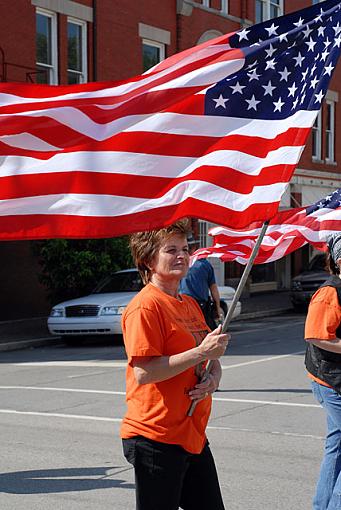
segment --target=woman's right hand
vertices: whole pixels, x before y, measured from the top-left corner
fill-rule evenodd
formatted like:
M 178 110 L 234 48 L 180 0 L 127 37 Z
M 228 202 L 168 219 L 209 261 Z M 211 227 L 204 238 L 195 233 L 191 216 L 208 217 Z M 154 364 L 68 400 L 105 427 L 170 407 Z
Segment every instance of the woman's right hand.
M 224 353 L 227 347 L 229 341 L 231 337 L 229 333 L 222 333 L 222 325 L 219 325 L 216 329 L 211 332 L 206 336 L 198 347 L 199 351 L 207 360 L 214 360 L 220 358 Z

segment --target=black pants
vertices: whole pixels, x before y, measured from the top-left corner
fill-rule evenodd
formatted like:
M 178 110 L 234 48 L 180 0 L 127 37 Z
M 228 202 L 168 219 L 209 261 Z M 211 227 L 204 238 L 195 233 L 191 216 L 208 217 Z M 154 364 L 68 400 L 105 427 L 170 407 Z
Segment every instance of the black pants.
M 224 510 L 224 508 L 215 465 L 208 443 L 200 454 L 191 454 L 185 451 L 182 447 L 153 441 L 140 436 L 129 439 L 123 439 L 123 448 L 126 459 L 134 466 L 135 472 L 136 494 L 136 510 L 176 510 L 180 507 L 184 510 Z
M 206 324 L 211 328 L 209 329 L 214 330 L 217 326 L 215 319 L 216 310 L 215 303 L 211 300 L 210 299 L 207 301 L 197 301 L 202 311 L 205 318 Z

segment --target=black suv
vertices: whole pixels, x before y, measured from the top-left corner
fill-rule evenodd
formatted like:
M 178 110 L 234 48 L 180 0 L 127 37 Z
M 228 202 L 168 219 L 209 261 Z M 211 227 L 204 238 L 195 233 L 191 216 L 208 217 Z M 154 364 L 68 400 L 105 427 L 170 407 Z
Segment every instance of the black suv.
M 313 257 L 309 264 L 308 269 L 292 279 L 291 290 L 290 296 L 295 311 L 304 311 L 306 310 L 312 296 L 317 289 L 325 282 L 329 275 L 325 268 L 325 254 L 321 253 Z

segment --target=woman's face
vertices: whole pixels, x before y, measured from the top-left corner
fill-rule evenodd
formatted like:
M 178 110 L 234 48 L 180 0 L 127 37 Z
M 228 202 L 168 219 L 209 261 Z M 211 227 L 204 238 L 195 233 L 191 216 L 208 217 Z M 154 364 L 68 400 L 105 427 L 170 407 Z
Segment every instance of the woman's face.
M 163 241 L 151 264 L 152 275 L 155 274 L 159 279 L 170 280 L 176 280 L 180 281 L 187 273 L 189 265 L 189 254 L 187 240 L 185 236 L 174 234 Z

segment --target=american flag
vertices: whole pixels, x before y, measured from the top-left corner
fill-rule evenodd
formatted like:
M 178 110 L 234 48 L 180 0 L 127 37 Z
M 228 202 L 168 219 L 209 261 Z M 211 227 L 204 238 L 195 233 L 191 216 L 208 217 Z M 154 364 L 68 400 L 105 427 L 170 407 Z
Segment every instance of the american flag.
M 253 221 L 271 218 L 277 211 L 281 197 L 298 161 L 325 94 L 340 52 L 341 40 L 341 13 L 339 0 L 329 0 L 303 10 L 228 34 L 170 57 L 145 74 L 123 82 L 97 83 L 60 87 L 5 83 L 0 85 L 0 239 L 30 239 L 60 237 L 107 237 L 160 227 L 184 216 L 197 217 L 236 228 L 244 227 Z
M 254 263 L 259 264 L 276 261 L 308 243 L 322 251 L 326 251 L 326 239 L 329 234 L 341 231 L 341 187 L 323 199 L 308 207 L 297 208 L 279 212 L 270 222 Z M 246 229 L 240 230 L 235 230 L 220 226 L 210 229 L 209 233 L 213 238 L 213 246 L 197 250 L 193 255 L 192 262 L 199 258 L 205 258 L 209 256 L 217 257 L 223 261 L 236 261 L 242 264 L 247 263 L 261 230 L 261 223 L 257 222 Z

